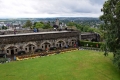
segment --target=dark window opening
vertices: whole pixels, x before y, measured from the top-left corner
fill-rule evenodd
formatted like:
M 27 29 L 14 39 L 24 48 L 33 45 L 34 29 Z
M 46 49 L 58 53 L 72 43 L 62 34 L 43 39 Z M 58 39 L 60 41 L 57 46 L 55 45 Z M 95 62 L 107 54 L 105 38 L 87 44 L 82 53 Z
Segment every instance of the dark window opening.
M 7 53 L 9 53 L 9 50 L 7 50 Z

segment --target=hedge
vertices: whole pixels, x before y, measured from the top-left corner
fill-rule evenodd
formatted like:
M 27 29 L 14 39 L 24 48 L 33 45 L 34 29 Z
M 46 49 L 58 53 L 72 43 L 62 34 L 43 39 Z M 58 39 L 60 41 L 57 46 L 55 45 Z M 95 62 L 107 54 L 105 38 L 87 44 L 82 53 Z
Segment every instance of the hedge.
M 89 47 L 91 47 L 100 48 L 103 43 L 101 42 L 96 42 L 84 41 L 80 41 L 80 46 Z
M 7 60 L 7 58 L 0 58 L 0 63 L 5 63 Z

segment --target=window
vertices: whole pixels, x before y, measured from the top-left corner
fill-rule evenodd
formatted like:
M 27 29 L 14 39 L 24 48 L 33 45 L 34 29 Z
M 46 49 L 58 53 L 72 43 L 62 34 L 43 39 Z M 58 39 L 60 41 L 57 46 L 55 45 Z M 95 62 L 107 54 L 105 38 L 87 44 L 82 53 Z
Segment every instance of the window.
M 9 50 L 7 50 L 7 53 L 9 53 Z
M 17 49 L 14 50 L 17 52 Z
M 35 49 L 35 47 L 32 48 Z

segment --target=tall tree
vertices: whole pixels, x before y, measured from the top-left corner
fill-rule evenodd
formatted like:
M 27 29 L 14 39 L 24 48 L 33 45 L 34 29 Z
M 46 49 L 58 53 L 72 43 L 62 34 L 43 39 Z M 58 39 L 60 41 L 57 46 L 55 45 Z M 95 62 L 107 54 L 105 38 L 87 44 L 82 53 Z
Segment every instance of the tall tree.
M 120 0 L 109 0 L 105 1 L 105 2 L 102 9 L 101 10 L 103 13 L 102 17 L 101 15 L 100 18 L 103 22 L 104 20 L 104 25 L 103 23 L 102 27 L 105 32 L 105 39 L 106 45 L 109 50 L 114 53 L 115 56 L 113 62 L 114 60 L 114 62 L 119 69 L 120 69 Z
M 32 22 L 29 20 L 27 20 L 24 26 L 24 27 L 28 27 L 31 28 L 32 26 Z

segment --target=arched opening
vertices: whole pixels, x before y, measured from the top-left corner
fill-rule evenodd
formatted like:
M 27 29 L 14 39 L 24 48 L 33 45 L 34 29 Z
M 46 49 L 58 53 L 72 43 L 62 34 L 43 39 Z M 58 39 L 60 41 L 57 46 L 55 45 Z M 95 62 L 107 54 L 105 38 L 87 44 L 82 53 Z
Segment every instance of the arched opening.
M 29 44 L 25 47 L 25 51 L 28 52 L 33 52 L 35 49 L 35 45 L 31 44 Z
M 7 48 L 6 51 L 8 55 L 15 56 L 13 55 L 17 54 L 18 50 L 18 48 L 14 46 L 11 46 Z
M 50 49 L 51 45 L 50 43 L 46 42 L 41 45 L 42 50 Z
M 71 47 L 76 47 L 77 45 L 77 41 L 75 40 L 71 40 L 69 44 Z
M 57 47 L 60 48 L 61 48 L 65 47 L 65 43 L 62 41 L 58 41 L 57 43 Z

